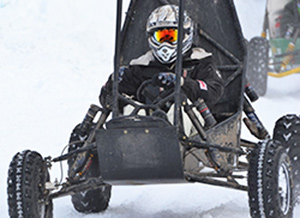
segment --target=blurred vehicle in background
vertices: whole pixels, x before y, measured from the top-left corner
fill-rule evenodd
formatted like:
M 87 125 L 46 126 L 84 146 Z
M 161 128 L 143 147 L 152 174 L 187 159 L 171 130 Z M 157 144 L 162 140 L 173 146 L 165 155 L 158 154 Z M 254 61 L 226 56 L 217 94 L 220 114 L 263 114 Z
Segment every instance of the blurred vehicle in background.
M 300 30 L 299 26 L 300 8 L 300 0 L 267 0 L 264 21 L 261 36 L 253 37 L 248 44 L 247 73 L 247 77 L 259 96 L 265 95 L 267 88 L 267 76 L 271 76 L 279 78 L 300 72 L 300 42 L 299 38 Z

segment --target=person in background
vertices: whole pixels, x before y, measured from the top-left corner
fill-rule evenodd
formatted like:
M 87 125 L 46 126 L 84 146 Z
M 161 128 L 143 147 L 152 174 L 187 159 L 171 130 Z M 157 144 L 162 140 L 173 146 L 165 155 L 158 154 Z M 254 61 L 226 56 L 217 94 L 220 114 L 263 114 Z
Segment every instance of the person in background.
M 286 38 L 288 39 L 292 38 L 293 34 L 300 23 L 300 0 L 292 0 L 292 1 L 286 4 L 284 8 L 283 13 L 281 17 L 280 26 L 280 30 L 281 36 Z

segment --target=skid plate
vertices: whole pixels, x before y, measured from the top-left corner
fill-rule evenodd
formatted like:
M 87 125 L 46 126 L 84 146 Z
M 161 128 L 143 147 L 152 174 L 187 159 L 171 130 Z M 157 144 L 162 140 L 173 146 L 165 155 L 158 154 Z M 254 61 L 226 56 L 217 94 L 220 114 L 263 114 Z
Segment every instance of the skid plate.
M 168 126 L 170 127 L 151 127 L 115 129 L 102 129 L 97 131 L 96 136 L 96 140 L 100 167 L 100 171 L 104 181 L 111 184 L 117 184 L 121 185 L 130 184 L 144 184 L 184 182 L 181 157 L 178 138 L 177 137 L 175 127 Z

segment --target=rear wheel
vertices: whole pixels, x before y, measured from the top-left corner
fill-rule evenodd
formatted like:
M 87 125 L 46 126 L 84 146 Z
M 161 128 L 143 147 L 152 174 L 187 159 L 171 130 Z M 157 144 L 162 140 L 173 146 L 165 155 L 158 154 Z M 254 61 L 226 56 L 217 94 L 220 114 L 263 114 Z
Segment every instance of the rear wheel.
M 105 185 L 97 189 L 83 192 L 77 193 L 71 196 L 71 199 L 74 207 L 78 212 L 89 213 L 95 213 L 103 211 L 107 209 L 111 195 L 111 185 Z M 79 128 L 81 125 L 77 125 L 74 129 L 71 135 L 70 139 L 70 143 L 77 141 L 81 141 L 81 143 L 77 143 L 70 146 L 69 151 L 75 150 L 83 146 L 84 142 L 88 137 L 88 133 L 82 133 Z M 92 177 L 96 177 L 100 176 L 98 157 L 95 153 L 93 160 L 88 170 L 82 179 L 86 179 Z M 68 160 L 69 168 L 74 164 L 75 157 Z
M 47 201 L 46 198 L 49 193 L 45 188 L 45 184 L 49 179 L 49 175 L 46 166 L 42 157 L 39 153 L 33 151 L 27 150 L 21 153 L 17 153 L 13 158 L 10 164 L 8 174 L 8 180 L 7 182 L 8 186 L 7 190 L 8 198 L 9 216 L 14 218 L 17 217 L 23 217 L 42 218 L 40 217 L 51 218 L 52 216 L 52 200 Z
M 267 218 L 292 218 L 293 214 L 292 185 L 292 179 L 290 159 L 285 150 L 278 141 L 270 140 L 266 140 L 259 143 L 257 148 L 252 151 L 249 162 L 248 183 L 249 191 L 248 189 L 249 202 L 251 217 L 256 218 L 266 217 Z
M 266 94 L 267 88 L 267 74 L 268 70 L 269 54 L 268 56 L 269 50 L 269 45 L 268 40 L 262 37 L 255 37 L 249 41 L 247 48 L 248 48 L 247 55 L 247 67 L 246 69 L 248 81 L 249 81 L 259 96 L 263 96 Z
M 273 138 L 276 140 L 280 141 L 282 145 L 287 151 L 291 161 L 292 167 L 293 176 L 295 188 L 294 191 L 294 197 L 296 198 L 300 196 L 300 117 L 293 114 L 292 114 L 281 117 L 277 122 L 276 122 L 273 134 Z

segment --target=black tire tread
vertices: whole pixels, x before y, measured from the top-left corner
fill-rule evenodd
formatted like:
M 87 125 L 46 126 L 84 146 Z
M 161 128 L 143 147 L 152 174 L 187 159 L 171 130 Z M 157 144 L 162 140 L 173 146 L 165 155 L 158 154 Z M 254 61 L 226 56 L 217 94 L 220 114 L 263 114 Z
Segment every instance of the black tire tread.
M 273 133 L 273 137 L 275 141 L 276 140 L 280 141 L 282 145 L 288 152 L 291 161 L 292 167 L 293 176 L 295 188 L 294 189 L 294 193 L 295 201 L 300 201 L 295 198 L 299 198 L 300 194 L 300 117 L 294 114 L 289 114 L 284 116 L 277 120 Z
M 279 142 L 272 140 L 266 140 L 259 143 L 258 148 L 253 150 L 251 154 L 249 163 L 248 180 L 248 190 L 250 213 L 252 218 L 259 218 L 263 217 L 270 218 L 292 218 L 293 209 L 292 198 L 291 196 L 290 201 L 290 206 L 289 211 L 285 217 L 280 210 L 279 201 L 278 190 L 278 180 L 273 178 L 278 178 L 278 166 L 281 155 L 289 162 L 289 158 L 284 149 Z
M 44 164 L 43 159 L 39 153 L 30 150 L 26 150 L 21 153 L 17 153 L 13 158 L 11 162 L 9 167 L 7 185 L 8 185 L 7 190 L 8 198 L 9 216 L 13 218 L 22 217 L 39 218 L 43 216 L 49 218 L 53 218 L 52 209 L 52 200 L 46 203 L 37 203 L 40 201 L 45 199 L 45 186 L 41 185 L 48 181 L 49 181 L 49 175 L 45 165 Z M 39 211 L 41 204 L 44 204 L 45 207 L 43 212 Z
M 248 80 L 251 84 L 259 96 L 263 96 L 266 94 L 267 88 L 267 83 L 268 59 L 269 45 L 268 41 L 264 38 L 260 37 L 255 37 L 248 42 L 247 65 L 247 76 Z

